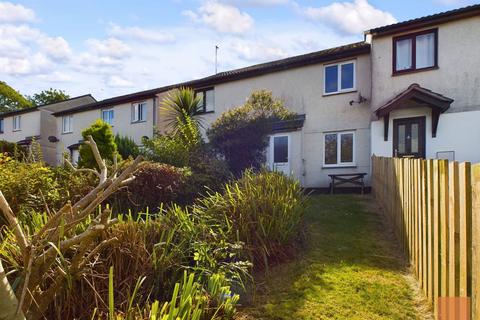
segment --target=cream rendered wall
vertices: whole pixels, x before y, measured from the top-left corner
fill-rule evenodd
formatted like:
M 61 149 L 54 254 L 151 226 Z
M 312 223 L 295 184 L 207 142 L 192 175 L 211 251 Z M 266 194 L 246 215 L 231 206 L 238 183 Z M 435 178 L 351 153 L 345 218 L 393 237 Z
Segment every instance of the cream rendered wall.
M 372 110 L 376 110 L 394 96 L 407 88 L 410 84 L 415 83 L 451 98 L 455 100 L 447 112 L 456 112 L 480 109 L 480 60 L 478 54 L 480 50 L 480 17 L 473 17 L 438 25 L 438 69 L 395 76 L 392 76 L 392 36 L 373 38 L 371 50 L 372 64 Z M 436 27 L 434 26 L 424 29 L 431 29 Z
M 41 134 L 40 123 L 40 115 L 41 111 L 37 109 L 37 110 L 18 115 L 21 116 L 21 131 L 13 131 L 13 116 L 9 116 L 4 118 L 4 133 L 0 135 L 0 139 L 12 142 L 17 142 L 31 136 L 37 136 Z
M 341 61 L 356 60 L 356 83 L 357 91 L 353 92 L 325 96 L 323 87 L 324 79 L 324 64 L 320 64 L 281 71 L 260 76 L 216 85 L 215 90 L 215 112 L 203 115 L 203 121 L 207 128 L 222 112 L 243 104 L 253 91 L 263 89 L 271 90 L 274 96 L 283 100 L 288 108 L 300 114 L 305 114 L 306 118 L 303 133 L 293 133 L 293 140 L 292 165 L 295 174 L 303 183 L 304 187 L 327 187 L 329 183 L 328 174 L 335 173 L 370 172 L 370 107 L 368 103 L 349 105 L 350 100 L 358 100 L 359 92 L 364 98 L 370 99 L 370 60 L 369 55 L 362 55 L 354 58 Z M 355 146 L 356 168 L 323 168 L 323 136 L 325 132 L 352 130 L 356 132 L 356 142 Z M 331 61 L 325 64 L 330 64 L 337 61 Z
M 81 133 L 86 128 L 98 119 L 101 119 L 101 110 L 110 109 L 114 109 L 114 121 L 112 129 L 115 135 L 118 133 L 123 136 L 127 136 L 133 139 L 137 144 L 141 143 L 142 137 L 152 137 L 154 125 L 154 105 L 155 99 L 151 98 L 137 102 L 147 101 L 147 121 L 136 123 L 131 123 L 131 109 L 132 103 L 126 103 L 102 109 L 90 110 L 73 114 L 73 133 L 62 133 L 62 116 L 56 117 L 57 129 L 57 137 L 60 141 L 57 144 L 57 149 L 56 153 L 57 163 L 61 163 L 62 159 L 62 154 L 69 151 L 68 146 L 77 143 L 83 139 Z
M 51 165 L 56 165 L 56 142 L 51 142 L 47 139 L 51 136 L 56 136 L 57 129 L 56 122 L 56 118 L 53 116 L 51 111 L 45 110 L 41 110 L 39 115 L 41 124 L 40 133 L 41 138 L 40 138 L 39 142 L 42 148 L 43 158 L 45 162 Z
M 480 162 L 480 153 L 477 145 L 480 137 L 480 111 L 460 112 L 442 114 L 440 117 L 436 138 L 432 138 L 431 131 L 432 122 L 431 119 L 431 108 L 417 108 L 412 110 L 405 109 L 392 112 L 391 115 L 389 129 L 389 141 L 384 141 L 383 132 L 383 120 L 373 121 L 371 130 L 372 142 L 372 155 L 392 157 L 393 153 L 392 140 L 393 130 L 393 119 L 407 117 L 426 116 L 426 158 L 437 158 L 437 152 L 443 152 L 454 151 L 455 161 L 469 161 L 475 163 Z
M 431 109 L 422 107 L 395 111 L 390 114 L 389 136 L 388 141 L 384 141 L 383 132 L 383 119 L 372 122 L 371 142 L 372 148 L 372 154 L 388 156 L 392 156 L 393 142 L 393 119 L 426 115 L 426 158 L 436 158 L 439 151 L 455 151 L 455 159 L 461 161 L 480 162 L 480 149 L 471 145 L 480 139 L 480 89 L 480 61 L 478 54 L 480 47 L 480 17 L 474 17 L 438 25 L 438 69 L 407 74 L 392 76 L 392 36 L 373 38 L 371 51 L 372 63 L 372 113 L 414 82 L 426 88 L 446 96 L 455 100 L 448 111 L 440 115 L 436 138 L 432 138 L 431 131 Z M 424 28 L 431 29 L 436 27 Z

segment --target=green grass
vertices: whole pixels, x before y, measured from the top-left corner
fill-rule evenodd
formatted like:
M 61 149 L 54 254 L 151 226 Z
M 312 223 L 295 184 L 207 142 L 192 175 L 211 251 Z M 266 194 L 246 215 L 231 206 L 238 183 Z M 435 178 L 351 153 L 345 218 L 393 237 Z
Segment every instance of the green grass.
M 357 196 L 312 196 L 307 217 L 308 232 L 306 248 L 295 260 L 270 270 L 269 276 L 259 279 L 262 284 L 258 286 L 253 307 L 244 308 L 245 318 L 268 319 L 412 319 L 420 318 L 415 309 L 416 300 L 405 276 L 406 266 L 394 244 L 394 240 L 387 235 L 380 216 L 369 208 L 370 199 Z

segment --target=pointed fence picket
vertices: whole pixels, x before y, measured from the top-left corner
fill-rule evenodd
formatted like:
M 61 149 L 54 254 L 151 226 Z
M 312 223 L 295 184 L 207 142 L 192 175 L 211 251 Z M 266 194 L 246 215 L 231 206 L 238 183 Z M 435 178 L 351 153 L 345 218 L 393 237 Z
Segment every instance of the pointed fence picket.
M 460 163 L 453 161 L 388 158 L 372 156 L 372 192 L 377 202 L 382 208 L 387 219 L 392 225 L 398 240 L 416 275 L 420 286 L 437 316 L 439 306 L 437 297 L 457 297 L 470 298 L 471 319 L 480 319 L 480 164 Z M 446 307 L 442 303 L 441 308 Z

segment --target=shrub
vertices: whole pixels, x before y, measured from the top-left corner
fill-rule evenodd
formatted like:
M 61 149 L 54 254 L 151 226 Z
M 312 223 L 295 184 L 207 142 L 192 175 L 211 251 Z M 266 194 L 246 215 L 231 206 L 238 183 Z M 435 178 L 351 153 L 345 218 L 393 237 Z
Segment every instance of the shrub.
M 168 301 L 177 301 L 175 292 L 183 288 L 177 284 L 194 279 L 196 290 L 191 293 L 185 293 L 185 297 L 178 296 L 180 300 L 189 297 L 194 298 L 191 306 L 183 305 L 188 309 L 197 307 L 196 299 L 203 299 L 197 306 L 203 315 L 200 319 L 210 319 L 216 311 L 228 320 L 239 297 L 233 296 L 231 300 L 226 296 L 231 294 L 228 286 L 241 282 L 245 277 L 249 264 L 238 258 L 242 248 L 239 244 L 228 242 L 227 235 L 221 232 L 221 221 L 216 221 L 209 217 L 196 215 L 190 210 L 175 206 L 157 215 L 150 215 L 134 220 L 128 216 L 119 215 L 120 222 L 104 233 L 97 243 L 113 238 L 118 239 L 104 247 L 90 272 L 80 279 L 73 279 L 70 292 L 57 296 L 47 313 L 47 319 L 68 319 L 91 318 L 92 311 L 95 307 L 100 316 L 108 313 L 109 287 L 108 278 L 110 266 L 113 266 L 114 279 L 113 284 L 114 308 L 117 314 L 126 314 L 130 311 L 129 304 L 134 300 L 139 310 L 143 309 L 148 311 L 149 306 L 159 300 L 160 307 Z M 138 279 L 146 277 L 139 289 L 134 291 Z M 189 274 L 186 280 L 185 271 Z M 132 297 L 133 291 L 137 293 Z M 189 310 L 183 310 L 188 314 Z
M 26 155 L 27 153 L 25 149 L 15 143 L 4 140 L 0 140 L 0 154 L 5 154 L 9 156 L 19 160 L 23 159 Z
M 58 191 L 58 185 L 52 168 L 46 167 L 41 162 L 27 163 L 15 160 L 12 158 L 1 156 L 0 175 L 0 189 L 12 208 L 13 212 L 19 213 L 23 215 L 33 211 L 39 211 L 41 212 L 45 210 L 45 203 L 53 208 L 57 205 L 60 199 L 60 195 Z
M 237 239 L 245 243 L 246 248 L 257 267 L 265 266 L 270 261 L 276 261 L 288 256 L 290 251 L 295 245 L 295 238 L 299 235 L 305 210 L 305 197 L 298 181 L 279 173 L 263 170 L 256 174 L 251 170 L 246 170 L 240 179 L 227 184 L 224 192 L 211 194 L 198 202 L 196 209 L 199 215 L 222 217 L 225 222 L 226 232 L 233 239 Z
M 207 134 L 210 143 L 215 150 L 224 156 L 234 174 L 239 175 L 244 169 L 252 167 L 259 168 L 265 163 L 265 158 L 264 151 L 268 143 L 267 136 L 271 131 L 271 124 L 275 121 L 281 119 L 287 119 L 295 115 L 284 107 L 283 103 L 279 100 L 273 98 L 271 92 L 265 91 L 257 91 L 252 93 L 246 104 L 223 113 L 212 125 Z
M 117 145 L 117 149 L 120 156 L 124 159 L 128 159 L 129 157 L 136 158 L 140 153 L 140 151 L 138 145 L 130 138 L 126 136 L 120 136 L 118 133 L 115 137 L 115 144 Z
M 143 162 L 139 167 L 135 174 L 135 179 L 123 190 L 114 195 L 113 202 L 115 211 L 120 213 L 127 212 L 130 208 L 135 213 L 147 210 L 151 212 L 157 212 L 162 203 L 169 204 L 178 200 L 183 200 L 179 198 L 185 193 L 186 183 L 190 173 L 187 169 L 183 169 L 164 164 L 149 162 Z
M 103 159 L 109 160 L 113 162 L 114 157 L 117 156 L 117 148 L 112 130 L 110 125 L 98 118 L 90 127 L 83 130 L 81 135 L 86 142 L 88 140 L 88 136 L 92 136 L 97 145 L 100 153 Z M 90 147 L 87 145 L 81 145 L 79 150 L 80 156 L 78 164 L 80 167 L 93 168 L 97 167 L 97 165 Z

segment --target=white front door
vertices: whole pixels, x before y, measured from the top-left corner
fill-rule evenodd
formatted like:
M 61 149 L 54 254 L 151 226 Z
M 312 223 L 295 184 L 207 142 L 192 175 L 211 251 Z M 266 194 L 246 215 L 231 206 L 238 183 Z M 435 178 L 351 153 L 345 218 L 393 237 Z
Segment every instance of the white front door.
M 270 165 L 272 170 L 281 172 L 286 175 L 290 175 L 290 135 L 280 134 L 278 135 L 274 135 L 270 137 Z

